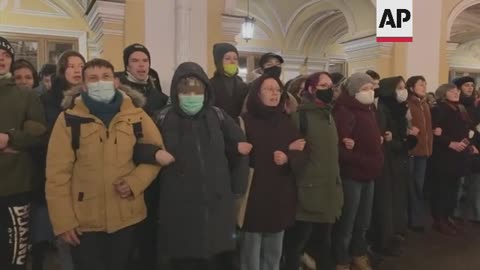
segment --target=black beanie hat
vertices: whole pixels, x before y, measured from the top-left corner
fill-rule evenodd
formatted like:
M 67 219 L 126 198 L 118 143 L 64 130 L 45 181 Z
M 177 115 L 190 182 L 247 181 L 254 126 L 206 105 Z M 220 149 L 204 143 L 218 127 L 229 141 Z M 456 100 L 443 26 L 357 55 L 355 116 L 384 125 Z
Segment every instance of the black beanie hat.
M 239 54 L 237 48 L 231 44 L 227 43 L 218 43 L 213 45 L 213 51 L 214 61 L 217 68 L 217 72 L 219 70 L 223 70 L 223 56 L 229 52 L 235 52 L 238 56 Z
M 132 44 L 125 48 L 123 52 L 123 57 L 125 69 L 125 71 L 128 65 L 128 62 L 130 55 L 137 51 L 139 51 L 144 53 L 147 55 L 150 65 L 151 63 L 151 58 L 150 54 L 148 50 L 145 46 L 141 44 L 135 43 L 136 44 Z
M 284 62 L 284 60 L 280 55 L 270 52 L 263 55 L 262 56 L 259 61 L 259 65 L 263 70 L 263 67 L 267 62 L 270 58 L 274 58 L 278 59 L 278 60 L 282 65 Z
M 471 82 L 475 84 L 475 79 L 473 77 L 467 76 L 462 76 L 464 77 L 460 77 L 453 80 L 453 84 L 455 84 L 458 89 L 461 90 L 461 87 L 466 83 Z
M 13 63 L 14 59 L 15 53 L 13 48 L 8 40 L 0 36 L 0 49 L 7 51 L 7 52 L 11 57 Z

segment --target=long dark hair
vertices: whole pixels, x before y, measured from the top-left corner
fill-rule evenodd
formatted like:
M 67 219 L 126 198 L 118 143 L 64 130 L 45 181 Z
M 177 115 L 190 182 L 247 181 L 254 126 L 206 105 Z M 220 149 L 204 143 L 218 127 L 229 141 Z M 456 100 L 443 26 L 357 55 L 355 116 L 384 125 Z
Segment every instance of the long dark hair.
M 68 62 L 70 57 L 78 57 L 82 60 L 84 64 L 86 63 L 85 58 L 79 52 L 70 50 L 64 52 L 60 57 L 57 64 L 57 71 L 54 78 L 52 78 L 52 91 L 54 95 L 57 99 L 61 101 L 63 97 L 63 92 L 71 87 L 70 83 L 66 80 L 65 75 L 66 70 L 68 67 Z

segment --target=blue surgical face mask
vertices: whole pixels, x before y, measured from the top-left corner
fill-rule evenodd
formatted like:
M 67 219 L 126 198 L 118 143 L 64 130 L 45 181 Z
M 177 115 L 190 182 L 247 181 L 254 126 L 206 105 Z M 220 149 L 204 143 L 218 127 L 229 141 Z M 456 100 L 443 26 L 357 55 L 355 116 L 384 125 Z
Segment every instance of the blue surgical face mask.
M 179 104 L 181 109 L 187 114 L 191 116 L 195 115 L 203 108 L 204 100 L 204 96 L 203 94 L 201 95 L 179 95 Z
M 88 83 L 87 86 L 88 90 L 87 92 L 90 97 L 98 102 L 109 103 L 112 101 L 115 95 L 115 91 L 114 82 L 112 81 L 104 81 L 103 80 L 93 83 Z

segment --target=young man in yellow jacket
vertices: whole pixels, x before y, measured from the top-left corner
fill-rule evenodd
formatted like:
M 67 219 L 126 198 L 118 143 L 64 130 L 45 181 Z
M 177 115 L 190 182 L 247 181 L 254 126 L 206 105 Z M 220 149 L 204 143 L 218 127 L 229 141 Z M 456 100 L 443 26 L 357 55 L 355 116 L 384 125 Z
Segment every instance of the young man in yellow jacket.
M 84 86 L 65 94 L 64 107 L 69 109 L 59 115 L 51 135 L 47 158 L 47 172 L 46 195 L 50 216 L 55 233 L 72 246 L 72 255 L 76 270 L 90 270 L 125 269 L 132 248 L 135 226 L 147 217 L 143 193 L 160 171 L 160 165 L 135 164 L 132 159 L 134 147 L 137 142 L 154 144 L 163 147 L 162 137 L 150 117 L 140 108 L 144 100 L 143 96 L 126 88 L 122 91 L 114 88 L 114 68 L 107 60 L 95 59 L 87 63 L 83 70 Z

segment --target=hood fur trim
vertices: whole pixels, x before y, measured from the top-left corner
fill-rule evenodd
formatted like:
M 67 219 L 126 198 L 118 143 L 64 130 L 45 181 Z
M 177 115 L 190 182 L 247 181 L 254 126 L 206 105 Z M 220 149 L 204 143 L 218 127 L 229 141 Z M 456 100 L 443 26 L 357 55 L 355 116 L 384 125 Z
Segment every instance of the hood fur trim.
M 125 95 L 123 96 L 128 96 L 132 101 L 135 107 L 142 108 L 146 104 L 146 100 L 145 96 L 141 93 L 126 85 L 121 84 L 117 89 Z M 73 88 L 64 92 L 64 97 L 62 101 L 61 105 L 63 109 L 68 109 L 73 107 L 75 99 L 82 93 L 85 86 L 81 85 Z

